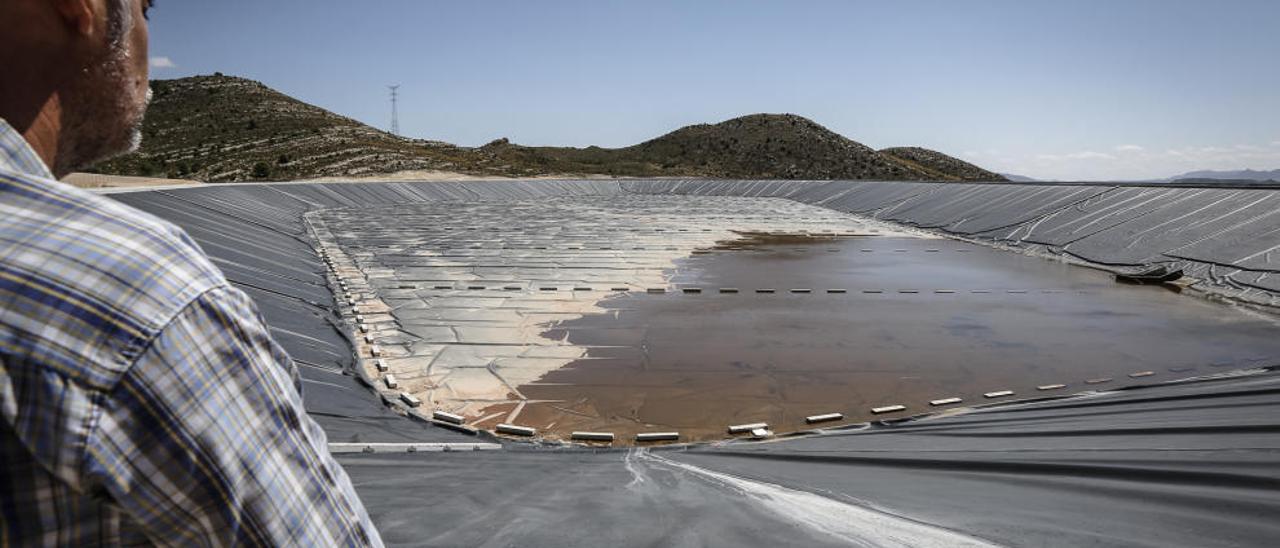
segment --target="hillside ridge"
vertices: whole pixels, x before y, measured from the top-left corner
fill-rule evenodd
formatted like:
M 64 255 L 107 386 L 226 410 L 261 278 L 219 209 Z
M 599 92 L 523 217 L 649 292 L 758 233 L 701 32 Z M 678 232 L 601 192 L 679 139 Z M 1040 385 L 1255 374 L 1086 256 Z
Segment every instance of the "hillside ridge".
M 1242 170 L 1201 170 L 1189 172 L 1167 178 L 1168 181 L 1196 180 L 1241 180 L 1264 181 L 1280 181 L 1280 169 L 1266 170 L 1240 169 Z
M 606 175 L 620 177 L 683 177 L 824 180 L 840 179 L 889 180 L 1003 181 L 1003 177 L 941 153 L 916 147 L 875 150 L 795 114 L 752 114 L 713 124 L 690 125 L 633 146 L 614 149 L 524 146 L 500 138 L 480 147 L 464 147 L 438 141 L 402 138 L 288 96 L 253 80 L 218 74 L 152 82 L 155 96 L 143 128 L 144 140 L 141 151 L 100 165 L 95 172 L 114 175 L 160 176 L 218 182 L 356 177 L 412 171 L 439 171 L 481 176 L 512 177 Z
M 930 149 L 919 147 L 892 147 L 878 151 L 892 160 L 900 163 L 905 166 L 924 171 L 932 176 L 945 178 L 954 177 L 967 181 L 995 181 L 1008 180 L 1004 176 L 984 169 L 972 164 Z

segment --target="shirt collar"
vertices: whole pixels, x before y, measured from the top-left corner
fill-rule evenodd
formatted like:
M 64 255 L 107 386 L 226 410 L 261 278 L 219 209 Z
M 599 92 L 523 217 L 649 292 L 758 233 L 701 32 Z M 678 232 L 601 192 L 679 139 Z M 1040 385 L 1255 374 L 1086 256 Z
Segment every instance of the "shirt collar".
M 2 118 L 0 118 L 0 169 L 40 178 L 51 179 L 55 178 L 43 161 L 30 146 L 25 139 Z

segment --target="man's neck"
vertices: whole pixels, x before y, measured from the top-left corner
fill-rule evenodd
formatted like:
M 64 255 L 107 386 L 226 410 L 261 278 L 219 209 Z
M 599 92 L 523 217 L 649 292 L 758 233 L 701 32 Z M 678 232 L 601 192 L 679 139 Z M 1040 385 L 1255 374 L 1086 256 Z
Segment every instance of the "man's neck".
M 55 96 L 51 96 L 43 108 L 41 108 L 26 127 L 15 127 L 44 163 L 57 178 L 61 178 L 68 174 L 58 168 L 57 158 L 59 146 L 61 127 L 60 103 Z
M 57 167 L 62 127 L 62 110 L 61 99 L 56 91 L 38 91 L 30 88 L 24 89 L 9 89 L 0 100 L 0 117 L 4 118 L 13 129 L 22 135 L 32 149 L 58 178 L 64 177 L 67 173 L 60 173 Z M 14 91 L 19 95 L 13 96 Z

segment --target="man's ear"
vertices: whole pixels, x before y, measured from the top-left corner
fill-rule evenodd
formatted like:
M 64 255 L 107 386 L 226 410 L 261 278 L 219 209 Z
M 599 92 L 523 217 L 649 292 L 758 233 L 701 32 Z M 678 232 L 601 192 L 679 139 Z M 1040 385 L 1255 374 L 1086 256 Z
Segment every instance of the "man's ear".
M 105 0 L 49 0 L 54 4 L 68 31 L 87 38 L 92 37 L 105 32 L 107 17 L 107 8 Z

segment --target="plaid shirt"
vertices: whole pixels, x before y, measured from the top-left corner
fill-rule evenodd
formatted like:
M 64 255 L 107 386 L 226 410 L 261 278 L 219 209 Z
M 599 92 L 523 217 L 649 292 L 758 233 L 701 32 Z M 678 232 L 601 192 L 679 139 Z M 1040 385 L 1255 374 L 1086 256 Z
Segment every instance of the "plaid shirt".
M 346 474 L 328 453 L 325 434 L 304 412 L 296 366 L 269 334 L 252 301 L 230 285 L 183 231 L 164 221 L 121 204 L 59 183 L 16 131 L 0 119 L 0 464 L 0 546 L 177 545 L 382 545 Z

